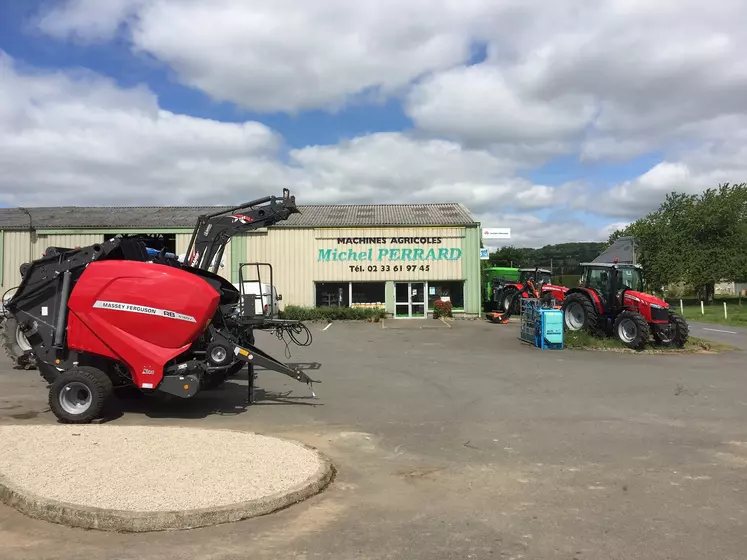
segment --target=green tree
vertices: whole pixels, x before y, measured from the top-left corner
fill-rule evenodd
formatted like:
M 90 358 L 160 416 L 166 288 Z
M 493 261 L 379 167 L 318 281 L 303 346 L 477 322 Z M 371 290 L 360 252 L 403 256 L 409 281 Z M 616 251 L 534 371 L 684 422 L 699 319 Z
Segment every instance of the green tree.
M 715 283 L 726 280 L 733 281 L 747 278 L 747 256 L 744 250 L 747 243 L 747 183 L 733 185 L 725 184 L 716 189 L 709 189 L 697 196 L 676 192 L 668 194 L 658 210 L 638 220 L 623 230 L 614 232 L 610 237 L 610 243 L 623 235 L 631 235 L 635 238 L 639 253 L 637 258 L 644 268 L 647 281 L 657 289 L 669 283 L 683 281 L 696 287 L 703 299 L 709 303 L 713 297 Z

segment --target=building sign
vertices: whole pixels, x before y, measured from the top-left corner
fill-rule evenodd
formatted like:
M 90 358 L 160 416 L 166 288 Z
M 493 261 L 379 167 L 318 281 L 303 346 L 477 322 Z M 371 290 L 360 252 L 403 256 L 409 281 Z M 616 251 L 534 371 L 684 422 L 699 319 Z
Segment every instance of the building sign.
M 482 228 L 482 239 L 511 239 L 511 232 L 510 228 Z
M 480 260 L 489 260 L 489 249 L 487 248 L 480 248 Z
M 318 249 L 318 261 L 351 262 L 363 261 L 368 262 L 408 262 L 415 261 L 419 262 L 449 260 L 460 260 L 462 252 L 461 248 L 447 248 L 443 247 L 435 248 L 389 247 L 385 248 L 370 248 L 366 250 L 358 250 L 351 248 L 347 250 L 331 249 Z
M 452 275 L 461 270 L 462 250 L 460 243 L 461 238 L 436 236 L 428 234 L 419 236 L 393 236 L 335 237 L 328 239 L 324 246 L 316 248 L 316 262 L 326 270 L 325 278 L 335 269 L 346 276 L 358 277 L 362 274 L 378 278 L 391 278 L 408 277 L 415 272 L 419 278 L 423 274 Z

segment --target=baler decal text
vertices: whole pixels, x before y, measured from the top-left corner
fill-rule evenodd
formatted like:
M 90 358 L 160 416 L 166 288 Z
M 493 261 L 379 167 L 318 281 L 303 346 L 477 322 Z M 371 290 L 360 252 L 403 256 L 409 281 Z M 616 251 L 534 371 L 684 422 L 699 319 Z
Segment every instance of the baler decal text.
M 180 320 L 188 322 L 197 323 L 194 317 L 172 311 L 145 306 L 119 302 L 97 300 L 93 306 L 94 308 L 105 309 L 137 313 L 155 316 L 159 316 L 176 320 Z

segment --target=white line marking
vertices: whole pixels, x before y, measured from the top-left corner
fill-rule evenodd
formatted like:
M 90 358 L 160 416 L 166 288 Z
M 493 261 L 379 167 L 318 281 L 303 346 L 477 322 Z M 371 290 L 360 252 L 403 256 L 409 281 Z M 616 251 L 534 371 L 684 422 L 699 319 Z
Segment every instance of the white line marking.
M 330 323 L 322 330 L 325 331 L 330 327 L 332 323 Z
M 737 332 L 733 331 L 731 331 L 716 329 L 707 328 L 703 327 L 702 330 L 725 333 L 732 334 L 738 334 Z

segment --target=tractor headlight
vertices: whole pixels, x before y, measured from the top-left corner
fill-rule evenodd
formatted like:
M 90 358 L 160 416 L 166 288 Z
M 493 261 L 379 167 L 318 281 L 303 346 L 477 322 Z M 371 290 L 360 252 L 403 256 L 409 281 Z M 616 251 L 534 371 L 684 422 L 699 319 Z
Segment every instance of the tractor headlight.
M 664 306 L 657 304 L 652 303 L 651 305 L 650 303 L 650 307 L 654 309 L 664 309 Z

